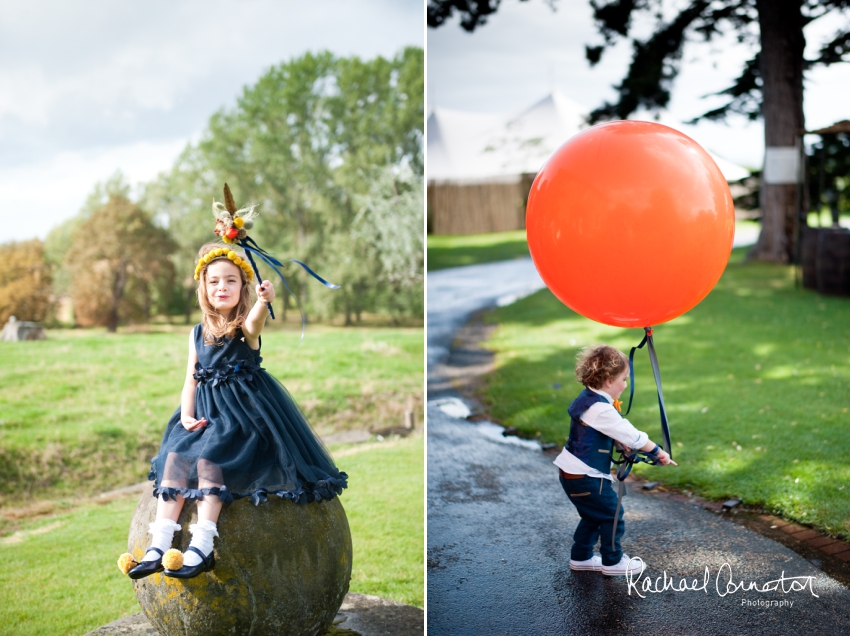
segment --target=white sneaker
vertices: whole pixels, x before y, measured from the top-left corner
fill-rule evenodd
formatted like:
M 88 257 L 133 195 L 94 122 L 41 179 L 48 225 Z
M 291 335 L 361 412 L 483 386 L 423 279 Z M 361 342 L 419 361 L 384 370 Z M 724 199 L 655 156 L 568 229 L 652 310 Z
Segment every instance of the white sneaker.
M 591 559 L 580 561 L 575 561 L 571 559 L 569 562 L 571 570 L 582 571 L 599 571 L 603 569 L 601 557 L 595 554 Z
M 627 555 L 623 554 L 619 563 L 615 565 L 608 566 L 602 565 L 601 570 L 605 576 L 619 576 L 628 574 L 637 575 L 643 572 L 645 565 L 640 557 L 631 558 Z

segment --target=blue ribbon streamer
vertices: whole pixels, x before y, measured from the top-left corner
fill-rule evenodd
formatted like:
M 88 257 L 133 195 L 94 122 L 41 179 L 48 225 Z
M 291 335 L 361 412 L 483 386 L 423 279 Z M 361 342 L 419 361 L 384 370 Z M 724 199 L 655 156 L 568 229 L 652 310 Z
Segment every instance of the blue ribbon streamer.
M 302 330 L 299 344 L 304 337 L 306 328 L 306 319 L 297 297 L 289 287 L 285 277 L 279 268 L 286 267 L 283 263 L 260 247 L 253 239 L 248 237 L 238 241 L 240 246 L 244 249 L 258 281 L 262 280 L 258 267 L 252 255 L 255 255 L 268 265 L 281 279 L 286 290 L 293 298 L 301 316 Z M 339 289 L 340 286 L 329 282 L 318 275 L 303 262 L 293 259 L 288 259 L 284 262 L 290 262 L 298 264 L 303 267 L 305 271 L 330 289 Z M 271 318 L 275 319 L 271 303 L 267 303 Z
M 339 289 L 340 286 L 329 282 L 319 276 L 314 272 L 304 263 L 300 261 L 293 259 L 287 259 L 287 262 L 295 263 L 300 265 L 311 275 L 316 279 L 331 289 Z

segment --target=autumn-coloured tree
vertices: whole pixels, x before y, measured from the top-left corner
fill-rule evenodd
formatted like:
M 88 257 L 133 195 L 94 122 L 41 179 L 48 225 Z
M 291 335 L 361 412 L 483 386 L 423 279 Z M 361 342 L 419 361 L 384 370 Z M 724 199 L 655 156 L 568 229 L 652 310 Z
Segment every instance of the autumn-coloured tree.
M 88 220 L 77 228 L 66 256 L 66 263 L 71 275 L 71 293 L 77 324 L 81 326 L 105 325 L 110 332 L 116 331 L 119 322 L 130 319 L 143 320 L 149 317 L 158 288 L 167 287 L 174 279 L 173 265 L 169 257 L 177 247 L 165 231 L 154 224 L 149 215 L 123 195 L 113 194 L 102 208 L 93 211 Z
M 51 271 L 44 258 L 44 245 L 39 239 L 20 242 L 13 242 L 0 246 L 0 252 L 4 255 L 0 259 L 0 325 L 5 324 L 13 314 L 18 320 L 39 322 L 45 319 L 50 302 L 51 290 Z

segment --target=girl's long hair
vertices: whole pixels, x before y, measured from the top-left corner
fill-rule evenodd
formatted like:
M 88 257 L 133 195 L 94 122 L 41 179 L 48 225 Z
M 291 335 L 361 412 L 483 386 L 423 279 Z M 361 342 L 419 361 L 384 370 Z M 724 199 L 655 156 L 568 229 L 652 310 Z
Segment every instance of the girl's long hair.
M 201 272 L 197 292 L 198 301 L 203 314 L 202 319 L 203 338 L 206 344 L 219 346 L 223 344 L 222 337 L 233 338 L 246 319 L 251 307 L 251 287 L 248 283 L 247 274 L 239 267 L 242 284 L 239 301 L 229 317 L 221 315 L 211 303 L 207 292 L 207 265 L 204 265 Z M 197 262 L 211 250 L 224 247 L 236 251 L 232 246 L 216 243 L 208 243 L 200 248 Z M 239 255 L 244 259 L 244 253 Z

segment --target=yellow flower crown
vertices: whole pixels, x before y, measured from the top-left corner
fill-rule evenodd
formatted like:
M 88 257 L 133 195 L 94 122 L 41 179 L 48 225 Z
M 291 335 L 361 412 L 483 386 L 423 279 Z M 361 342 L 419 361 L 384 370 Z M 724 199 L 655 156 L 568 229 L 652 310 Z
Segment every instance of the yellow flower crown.
M 248 261 L 241 258 L 238 253 L 228 248 L 217 248 L 210 251 L 199 259 L 195 269 L 194 279 L 198 282 L 204 268 L 212 261 L 222 258 L 226 258 L 242 269 L 246 273 L 248 281 L 253 281 L 254 273 Z

